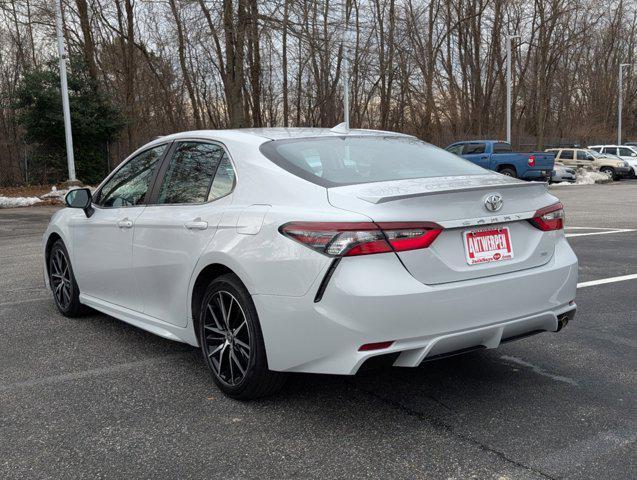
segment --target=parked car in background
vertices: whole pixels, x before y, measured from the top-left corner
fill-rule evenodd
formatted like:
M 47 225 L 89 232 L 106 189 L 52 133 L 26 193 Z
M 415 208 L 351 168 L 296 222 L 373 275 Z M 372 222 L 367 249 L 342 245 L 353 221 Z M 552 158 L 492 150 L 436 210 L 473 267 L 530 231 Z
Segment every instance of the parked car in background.
M 632 170 L 631 176 L 635 176 L 637 173 L 637 147 L 626 145 L 594 145 L 587 148 L 601 153 L 615 155 L 628 163 Z
M 602 172 L 611 176 L 614 180 L 618 180 L 623 177 L 627 177 L 632 174 L 632 170 L 629 164 L 625 161 L 618 157 L 611 157 L 593 150 L 574 148 L 552 148 L 545 151 L 554 153 L 556 163 L 560 163 L 566 166 L 589 169 Z
M 286 371 L 353 375 L 371 357 L 389 355 L 396 366 L 415 367 L 428 360 L 500 344 L 540 332 L 561 330 L 575 315 L 578 261 L 565 237 L 563 205 L 540 183 L 529 183 L 490 172 L 413 137 L 390 132 L 301 128 L 185 132 L 156 139 L 129 156 L 93 193 L 88 189 L 70 190 L 65 200 L 68 207 L 55 212 L 44 235 L 44 273 L 57 307 L 64 316 L 78 316 L 84 304 L 166 338 L 199 347 L 218 387 L 232 398 L 248 399 L 272 393 L 282 385 Z
M 576 171 L 573 167 L 568 167 L 564 165 L 556 163 L 554 166 L 550 180 L 551 183 L 556 183 L 565 182 L 574 183 L 576 180 Z
M 637 146 L 637 142 L 631 141 L 627 141 L 629 142 L 625 142 L 624 145 L 629 146 Z
M 554 163 L 554 154 L 543 152 L 519 153 L 513 151 L 511 145 L 506 142 L 494 140 L 478 140 L 476 141 L 463 141 L 454 143 L 446 147 L 446 150 L 484 168 L 498 172 L 505 175 L 526 180 L 546 181 L 550 178 Z

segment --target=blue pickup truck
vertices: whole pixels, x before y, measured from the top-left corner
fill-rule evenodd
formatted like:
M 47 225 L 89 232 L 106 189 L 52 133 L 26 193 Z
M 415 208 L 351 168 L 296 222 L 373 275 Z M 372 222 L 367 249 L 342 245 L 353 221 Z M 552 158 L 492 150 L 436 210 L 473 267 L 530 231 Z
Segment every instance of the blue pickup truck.
M 473 140 L 454 143 L 446 147 L 446 150 L 482 167 L 510 176 L 527 180 L 547 181 L 550 177 L 554 166 L 555 154 L 544 152 L 518 153 L 513 152 L 510 143 L 494 140 Z

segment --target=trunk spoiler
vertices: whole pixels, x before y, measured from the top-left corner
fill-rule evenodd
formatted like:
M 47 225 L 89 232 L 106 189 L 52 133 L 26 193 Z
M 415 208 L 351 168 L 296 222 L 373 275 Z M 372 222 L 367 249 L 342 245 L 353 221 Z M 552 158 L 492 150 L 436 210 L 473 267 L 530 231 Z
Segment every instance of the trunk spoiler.
M 486 190 L 520 187 L 542 187 L 547 188 L 547 184 L 543 182 L 527 182 L 500 175 L 478 175 L 474 176 L 463 176 L 424 178 L 384 182 L 376 184 L 369 184 L 360 189 L 360 186 L 337 187 L 343 194 L 351 188 L 350 194 L 360 199 L 373 204 L 384 203 L 409 198 L 445 193 L 453 193 L 465 191 Z

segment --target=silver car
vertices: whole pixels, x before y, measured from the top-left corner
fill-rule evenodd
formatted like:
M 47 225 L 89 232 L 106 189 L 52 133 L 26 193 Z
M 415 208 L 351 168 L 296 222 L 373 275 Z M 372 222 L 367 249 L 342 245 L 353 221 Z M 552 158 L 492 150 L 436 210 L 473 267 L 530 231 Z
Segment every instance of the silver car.
M 77 316 L 86 305 L 161 336 L 200 347 L 215 382 L 229 396 L 246 399 L 269 394 L 281 386 L 287 371 L 354 375 L 369 358 L 390 355 L 395 366 L 416 367 L 424 361 L 480 348 L 489 348 L 536 333 L 559 331 L 576 312 L 577 259 L 564 237 L 564 209 L 543 183 L 525 182 L 484 169 L 411 136 L 382 131 L 311 129 L 255 129 L 186 132 L 160 138 L 135 151 L 93 192 L 87 189 L 71 190 L 66 199 L 68 207 L 55 213 L 44 235 L 44 269 L 57 307 L 63 315 Z
M 565 182 L 574 183 L 576 180 L 577 173 L 575 169 L 564 165 L 559 164 L 555 164 L 551 175 L 550 182 L 555 183 Z

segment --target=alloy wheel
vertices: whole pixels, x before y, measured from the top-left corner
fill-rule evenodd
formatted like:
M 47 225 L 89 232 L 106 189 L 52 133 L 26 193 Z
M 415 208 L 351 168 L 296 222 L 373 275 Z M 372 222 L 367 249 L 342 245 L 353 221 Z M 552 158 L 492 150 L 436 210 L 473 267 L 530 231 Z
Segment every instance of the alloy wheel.
M 63 251 L 57 248 L 53 253 L 50 260 L 51 282 L 53 293 L 58 304 L 62 310 L 66 310 L 70 306 L 72 299 L 72 279 L 68 261 Z
M 204 316 L 203 333 L 204 351 L 217 378 L 226 385 L 233 386 L 239 385 L 245 377 L 249 367 L 252 353 L 252 341 L 247 319 L 244 311 L 234 295 L 226 291 L 221 290 L 214 293 L 206 303 Z

